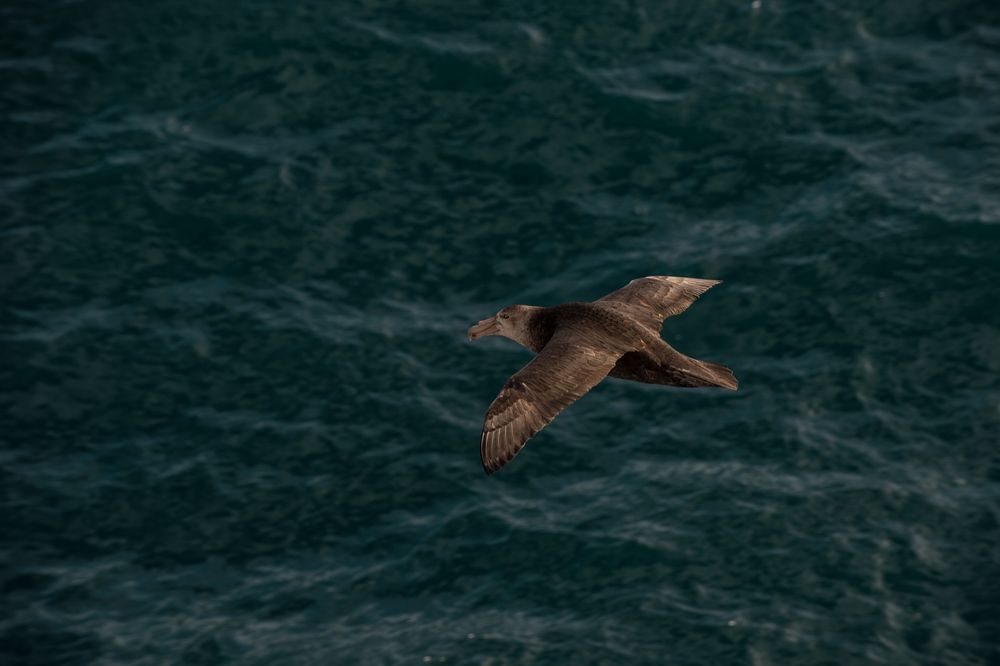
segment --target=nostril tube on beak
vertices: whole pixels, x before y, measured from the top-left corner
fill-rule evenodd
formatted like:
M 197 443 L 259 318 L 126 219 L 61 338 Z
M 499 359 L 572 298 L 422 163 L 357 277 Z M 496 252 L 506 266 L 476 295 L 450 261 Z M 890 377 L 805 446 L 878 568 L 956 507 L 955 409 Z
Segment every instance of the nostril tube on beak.
M 468 329 L 468 336 L 469 340 L 475 340 L 481 337 L 497 334 L 499 328 L 496 316 L 482 320 Z

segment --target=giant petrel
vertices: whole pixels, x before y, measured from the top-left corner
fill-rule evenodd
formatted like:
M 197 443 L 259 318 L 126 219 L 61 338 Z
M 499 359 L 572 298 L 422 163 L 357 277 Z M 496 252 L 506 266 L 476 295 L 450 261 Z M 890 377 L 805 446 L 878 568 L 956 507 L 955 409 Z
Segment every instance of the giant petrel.
M 534 359 L 509 378 L 487 411 L 481 437 L 481 460 L 486 474 L 493 474 L 509 462 L 533 436 L 570 404 L 581 397 L 607 376 L 646 383 L 686 387 L 719 387 L 736 391 L 738 384 L 731 370 L 723 365 L 697 360 L 680 353 L 659 336 L 664 318 L 682 313 L 695 299 L 720 281 L 685 277 L 651 276 L 633 280 L 629 284 L 593 302 L 572 302 L 550 307 L 512 305 L 468 328 L 469 340 L 496 334 L 508 338 L 537 353 Z

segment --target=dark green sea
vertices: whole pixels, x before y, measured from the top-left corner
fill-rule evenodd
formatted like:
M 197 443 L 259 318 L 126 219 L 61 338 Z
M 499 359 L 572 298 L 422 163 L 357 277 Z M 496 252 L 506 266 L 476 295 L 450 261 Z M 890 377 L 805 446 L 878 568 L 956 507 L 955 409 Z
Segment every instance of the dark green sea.
M 0 7 L 0 656 L 1 664 L 371 664 L 996 665 L 1000 658 L 1000 3 L 953 0 L 821 1 L 424 2 L 11 0 Z M 664 327 L 664 337 L 684 353 L 733 367 L 741 390 L 683 389 L 607 380 L 562 414 L 495 477 L 481 471 L 478 439 L 486 407 L 531 354 L 506 339 L 465 340 L 467 326 L 509 304 L 590 300 L 651 273 L 725 280 Z

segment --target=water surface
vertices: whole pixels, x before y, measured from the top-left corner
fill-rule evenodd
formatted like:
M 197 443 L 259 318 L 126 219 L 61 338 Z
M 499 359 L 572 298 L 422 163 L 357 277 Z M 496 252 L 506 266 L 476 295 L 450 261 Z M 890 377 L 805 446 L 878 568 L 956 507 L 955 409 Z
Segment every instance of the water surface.
M 0 64 L 0 308 L 0 516 L 0 655 L 10 664 L 215 664 L 445 663 L 503 664 L 997 664 L 1000 585 L 1000 313 L 1000 11 L 987 2 L 627 2 L 621 3 L 159 2 L 152 5 L 88 1 L 5 4 Z M 740 392 L 674 389 L 607 381 L 565 412 L 496 477 L 484 477 L 477 456 L 482 414 L 503 383 L 530 355 L 505 340 L 465 341 L 465 327 L 509 303 L 549 304 L 594 298 L 648 273 L 725 279 L 663 332 L 683 352 L 734 367 Z

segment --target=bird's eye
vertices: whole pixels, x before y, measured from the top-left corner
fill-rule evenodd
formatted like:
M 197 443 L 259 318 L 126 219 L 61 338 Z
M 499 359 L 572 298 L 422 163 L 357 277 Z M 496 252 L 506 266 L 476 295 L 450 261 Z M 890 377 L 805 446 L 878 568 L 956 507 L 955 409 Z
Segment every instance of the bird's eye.
M 509 315 L 507 314 L 501 314 L 500 317 L 505 320 L 509 319 Z

